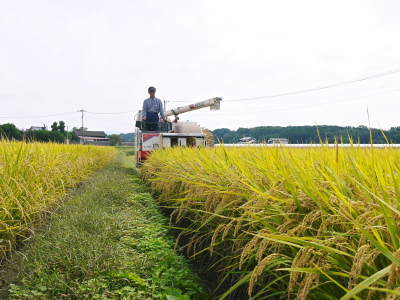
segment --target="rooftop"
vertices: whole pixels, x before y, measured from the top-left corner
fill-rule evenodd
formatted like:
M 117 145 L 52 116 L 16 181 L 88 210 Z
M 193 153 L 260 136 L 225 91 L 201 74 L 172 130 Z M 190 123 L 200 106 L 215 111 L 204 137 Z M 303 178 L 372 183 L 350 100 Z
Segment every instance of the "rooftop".
M 104 138 L 106 137 L 106 133 L 103 131 L 87 131 L 78 130 L 74 131 L 77 136 L 93 137 Z

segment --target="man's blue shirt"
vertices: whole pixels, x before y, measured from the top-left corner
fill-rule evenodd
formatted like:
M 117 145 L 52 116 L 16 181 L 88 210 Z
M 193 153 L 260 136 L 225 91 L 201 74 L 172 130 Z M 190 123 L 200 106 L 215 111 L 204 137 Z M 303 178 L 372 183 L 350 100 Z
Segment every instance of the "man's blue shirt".
M 146 116 L 147 112 L 158 113 L 159 113 L 162 118 L 164 118 L 164 111 L 162 103 L 160 99 L 153 97 L 155 98 L 150 98 L 152 97 L 145 99 L 143 103 L 143 107 L 142 112 L 143 116 Z

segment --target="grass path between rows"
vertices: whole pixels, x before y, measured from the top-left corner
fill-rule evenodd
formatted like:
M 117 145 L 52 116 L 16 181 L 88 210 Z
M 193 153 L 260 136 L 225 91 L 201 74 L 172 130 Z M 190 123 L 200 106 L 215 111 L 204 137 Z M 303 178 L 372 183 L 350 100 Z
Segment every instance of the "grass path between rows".
M 150 195 L 142 184 L 126 155 L 121 153 L 114 163 L 94 174 L 90 180 L 84 184 L 58 209 L 48 219 L 45 225 L 36 232 L 32 240 L 25 245 L 21 251 L 14 254 L 6 265 L 2 267 L 0 278 L 4 283 L 1 298 L 18 299 L 163 299 L 172 300 L 195 299 L 207 299 L 195 276 L 191 271 L 184 258 L 176 254 L 173 248 L 174 241 L 164 226 L 168 222 L 158 209 Z

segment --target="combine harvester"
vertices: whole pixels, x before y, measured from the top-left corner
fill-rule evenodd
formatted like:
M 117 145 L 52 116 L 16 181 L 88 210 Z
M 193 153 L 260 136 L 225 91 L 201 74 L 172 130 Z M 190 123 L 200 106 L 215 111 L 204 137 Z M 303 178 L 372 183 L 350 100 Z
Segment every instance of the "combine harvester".
M 142 120 L 142 111 L 140 110 L 135 117 L 136 124 L 135 137 L 136 159 L 136 165 L 140 166 L 146 158 L 150 155 L 153 150 L 172 147 L 201 147 L 210 146 L 214 143 L 210 132 L 206 129 L 202 128 L 195 122 L 179 122 L 179 118 L 178 115 L 188 112 L 204 108 L 210 107 L 210 110 L 219 110 L 222 98 L 218 97 L 203 101 L 193 104 L 169 110 L 165 113 L 165 117 L 175 116 L 173 121 L 151 123 Z

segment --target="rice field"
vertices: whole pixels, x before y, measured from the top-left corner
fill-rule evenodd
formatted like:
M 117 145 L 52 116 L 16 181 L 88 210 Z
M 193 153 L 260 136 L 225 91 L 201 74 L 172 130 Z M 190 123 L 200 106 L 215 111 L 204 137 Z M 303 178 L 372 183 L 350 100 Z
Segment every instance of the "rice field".
M 12 249 L 18 239 L 23 239 L 28 236 L 34 222 L 39 221 L 44 214 L 66 195 L 67 191 L 86 179 L 94 170 L 106 164 L 114 156 L 115 150 L 110 147 L 104 147 L 73 145 L 66 145 L 47 143 L 31 143 L 7 141 L 0 141 L 0 257 Z
M 222 147 L 205 149 L 179 148 L 165 149 L 154 152 L 143 167 L 143 174 L 162 205 L 170 209 L 173 226 L 182 230 L 178 238 L 192 257 L 208 256 L 210 271 L 219 271 L 219 286 L 225 286 L 218 299 L 274 299 L 282 297 L 289 299 L 399 299 L 400 293 L 400 150 L 393 148 L 376 149 L 353 146 L 348 148 L 331 148 L 327 147 L 298 149 L 285 147 L 235 148 Z

